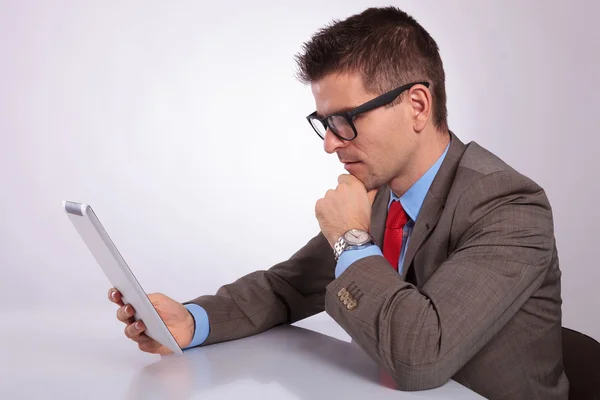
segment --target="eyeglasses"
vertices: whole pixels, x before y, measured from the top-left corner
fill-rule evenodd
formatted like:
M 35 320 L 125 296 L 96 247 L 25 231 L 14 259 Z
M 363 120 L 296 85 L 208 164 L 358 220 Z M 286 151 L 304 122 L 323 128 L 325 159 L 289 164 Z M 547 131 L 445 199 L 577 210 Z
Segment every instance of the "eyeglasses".
M 357 131 L 353 121 L 358 115 L 388 104 L 395 100 L 400 94 L 418 84 L 422 84 L 429 89 L 429 82 L 414 82 L 399 87 L 383 94 L 349 111 L 336 113 L 328 116 L 322 117 L 318 116 L 316 111 L 306 117 L 308 121 L 320 138 L 324 140 L 327 129 L 330 129 L 339 139 L 349 141 L 355 139 L 357 135 Z

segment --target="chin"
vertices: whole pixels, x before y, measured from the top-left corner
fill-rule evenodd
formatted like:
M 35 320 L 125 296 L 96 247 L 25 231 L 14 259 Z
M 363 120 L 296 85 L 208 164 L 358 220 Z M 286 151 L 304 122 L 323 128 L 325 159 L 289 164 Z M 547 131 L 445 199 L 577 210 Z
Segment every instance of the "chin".
M 378 189 L 383 186 L 387 182 L 379 176 L 375 176 L 368 171 L 363 170 L 359 171 L 352 173 L 353 176 L 363 183 L 367 191 L 367 192 L 376 189 Z M 357 174 L 356 172 L 361 172 Z
M 363 184 L 365 187 L 367 191 L 367 192 L 373 190 L 373 189 L 377 189 L 382 186 L 382 184 L 378 184 L 378 181 L 372 178 L 370 179 L 362 179 L 358 177 L 357 177 Z
M 368 191 L 378 189 L 386 185 L 389 181 L 380 177 L 369 177 L 372 179 L 367 179 L 366 182 L 364 180 L 363 183 Z
M 373 185 L 365 185 L 365 187 L 367 191 L 368 192 L 375 189 L 379 189 L 382 185 L 375 185 L 371 184 Z

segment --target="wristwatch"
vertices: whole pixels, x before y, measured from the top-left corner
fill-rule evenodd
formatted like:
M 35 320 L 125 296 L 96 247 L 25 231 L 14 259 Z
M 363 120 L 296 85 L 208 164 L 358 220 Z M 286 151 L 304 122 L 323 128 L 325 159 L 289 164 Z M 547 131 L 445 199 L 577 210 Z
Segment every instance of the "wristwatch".
M 365 245 L 371 243 L 375 243 L 371 235 L 366 231 L 358 229 L 350 229 L 341 236 L 336 242 L 333 250 L 336 263 L 341 255 L 347 248 Z

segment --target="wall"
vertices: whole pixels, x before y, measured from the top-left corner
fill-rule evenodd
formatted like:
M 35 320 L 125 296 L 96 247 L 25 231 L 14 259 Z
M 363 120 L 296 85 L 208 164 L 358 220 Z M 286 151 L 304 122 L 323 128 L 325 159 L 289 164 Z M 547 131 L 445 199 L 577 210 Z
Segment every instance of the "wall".
M 0 1 L 0 184 L 0 308 L 39 307 L 70 309 L 96 306 L 113 313 L 105 298 L 109 284 L 60 208 L 63 199 L 90 203 L 147 291 L 161 291 L 181 301 L 206 294 L 250 271 L 267 268 L 291 255 L 318 232 L 313 203 L 336 184 L 337 175 L 344 172 L 336 157 L 327 155 L 304 117 L 315 109 L 310 89 L 294 80 L 294 55 L 313 32 L 334 18 L 344 18 L 380 1 L 307 1 L 289 7 L 277 0 L 248 2 L 208 2 Z M 474 1 L 403 1 L 402 7 L 417 18 L 439 43 L 446 69 L 450 127 L 464 141 L 475 140 L 545 187 L 552 204 L 563 275 L 564 324 L 600 339 L 600 321 L 598 317 L 600 271 L 595 248 L 600 217 L 597 200 L 600 196 L 597 119 L 600 103 L 598 2 Z

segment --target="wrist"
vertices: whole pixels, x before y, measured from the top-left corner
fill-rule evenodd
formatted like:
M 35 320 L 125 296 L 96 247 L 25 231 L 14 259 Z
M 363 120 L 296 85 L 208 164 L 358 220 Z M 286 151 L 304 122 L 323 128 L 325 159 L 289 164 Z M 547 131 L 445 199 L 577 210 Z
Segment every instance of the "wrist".
M 368 231 L 360 229 L 349 229 L 338 238 L 334 244 L 333 249 L 334 256 L 336 263 L 339 259 L 339 258 L 344 251 L 351 249 L 356 249 L 370 245 L 375 243 L 373 238 Z
M 346 247 L 345 251 L 349 251 L 358 250 L 364 249 L 374 245 L 375 244 L 370 242 L 362 245 L 358 245 L 350 246 Z
M 182 347 L 186 347 L 190 345 L 194 337 L 196 329 L 196 321 L 192 313 L 186 308 L 187 314 L 188 314 L 186 318 L 186 332 L 190 332 L 189 341 Z

